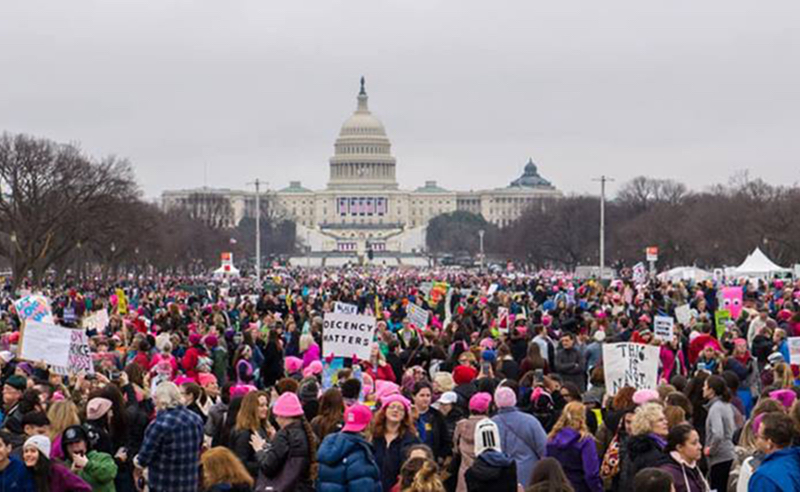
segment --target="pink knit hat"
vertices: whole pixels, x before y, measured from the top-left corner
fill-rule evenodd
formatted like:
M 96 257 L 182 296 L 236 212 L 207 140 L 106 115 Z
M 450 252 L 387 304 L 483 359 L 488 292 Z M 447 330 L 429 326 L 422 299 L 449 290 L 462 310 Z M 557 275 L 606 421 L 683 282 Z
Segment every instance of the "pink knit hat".
M 769 393 L 769 397 L 776 400 L 782 404 L 787 410 L 792 407 L 795 401 L 797 396 L 795 392 L 790 389 L 782 389 L 778 390 L 775 390 Z
M 318 360 L 313 360 L 303 371 L 303 378 L 308 377 L 323 373 L 323 367 L 322 362 Z M 302 360 L 301 363 L 302 365 Z
M 289 375 L 290 374 L 302 371 L 303 360 L 299 358 L 294 356 L 289 356 L 284 359 L 284 363 L 286 371 Z
M 511 407 L 515 406 L 517 402 L 517 398 L 515 392 L 510 388 L 505 386 L 498 388 L 495 392 L 495 401 L 498 408 L 502 408 Z
M 479 392 L 474 395 L 470 398 L 469 405 L 470 411 L 477 413 L 486 413 L 492 400 L 491 394 L 484 392 Z
M 395 402 L 398 402 L 402 404 L 406 412 L 410 412 L 410 401 L 397 392 L 381 399 L 381 408 L 382 410 L 386 408 L 391 404 Z
M 286 392 L 279 396 L 272 410 L 275 415 L 281 417 L 298 417 L 304 415 L 304 411 L 297 395 L 291 392 Z
M 198 382 L 203 388 L 210 384 L 218 381 L 215 375 L 210 373 L 199 373 L 197 377 Z
M 648 389 L 640 389 L 635 392 L 633 396 L 633 400 L 634 404 L 638 405 L 642 405 L 651 401 L 659 400 L 660 396 L 656 390 Z

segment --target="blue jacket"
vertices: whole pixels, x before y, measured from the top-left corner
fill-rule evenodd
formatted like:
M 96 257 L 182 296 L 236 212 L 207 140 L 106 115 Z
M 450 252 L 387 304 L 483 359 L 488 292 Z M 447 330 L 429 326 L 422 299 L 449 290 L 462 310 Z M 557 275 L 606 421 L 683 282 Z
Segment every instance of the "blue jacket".
M 2 471 L 0 471 L 0 491 L 3 492 L 35 492 L 35 487 L 33 478 L 31 473 L 19 458 L 11 456 L 9 465 Z
M 751 478 L 748 484 L 748 492 L 784 492 L 800 490 L 800 447 L 789 447 L 769 454 L 764 459 Z
M 317 454 L 319 468 L 316 488 L 318 492 L 381 492 L 381 476 L 370 445 L 361 435 L 347 432 L 338 432 L 325 437 L 321 444 Z
M 502 451 L 516 461 L 517 481 L 527 488 L 533 469 L 538 461 L 546 455 L 547 436 L 539 420 L 535 417 L 520 411 L 514 407 L 509 408 L 501 408 L 492 420 L 497 424 L 499 431 Z

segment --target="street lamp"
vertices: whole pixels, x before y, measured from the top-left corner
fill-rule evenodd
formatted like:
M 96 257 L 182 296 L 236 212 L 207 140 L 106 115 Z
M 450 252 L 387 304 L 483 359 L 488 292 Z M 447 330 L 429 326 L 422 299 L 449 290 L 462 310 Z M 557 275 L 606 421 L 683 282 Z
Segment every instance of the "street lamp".
M 478 231 L 480 244 L 480 269 L 483 270 L 484 266 L 484 237 L 485 231 L 482 229 Z

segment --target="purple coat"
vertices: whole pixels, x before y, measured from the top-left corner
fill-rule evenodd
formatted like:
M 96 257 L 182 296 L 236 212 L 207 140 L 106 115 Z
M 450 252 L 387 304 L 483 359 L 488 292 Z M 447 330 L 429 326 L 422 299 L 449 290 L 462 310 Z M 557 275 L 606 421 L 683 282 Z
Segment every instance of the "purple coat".
M 599 473 L 599 462 L 595 440 L 589 435 L 583 438 L 576 430 L 569 428 L 562 428 L 555 436 L 548 440 L 547 447 L 547 456 L 555 458 L 560 463 L 576 492 L 603 492 L 603 483 Z
M 58 463 L 52 463 L 49 484 L 50 492 L 92 492 L 92 487 L 68 468 Z

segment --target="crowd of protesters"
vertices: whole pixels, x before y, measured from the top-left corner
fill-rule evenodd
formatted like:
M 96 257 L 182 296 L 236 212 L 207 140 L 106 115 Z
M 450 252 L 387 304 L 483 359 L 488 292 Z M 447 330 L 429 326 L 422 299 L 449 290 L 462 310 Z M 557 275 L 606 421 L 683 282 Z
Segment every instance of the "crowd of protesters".
M 263 284 L 168 277 L 75 282 L 36 289 L 48 298 L 57 324 L 73 328 L 103 309 L 110 315 L 106 326 L 88 328 L 94 371 L 58 371 L 43 362 L 19 359 L 17 349 L 25 328 L 12 303 L 20 294 L 6 285 L 0 306 L 0 360 L 3 402 L 0 418 L 0 491 L 322 491 L 504 492 L 521 491 L 800 491 L 800 379 L 788 339 L 800 335 L 800 280 L 678 282 L 617 280 L 604 284 L 555 272 L 496 273 L 449 270 L 296 270 L 272 270 Z M 377 318 L 370 360 L 326 358 L 322 320 L 339 302 L 356 306 L 357 312 Z M 612 394 L 605 386 L 603 345 L 627 341 L 659 347 L 657 385 L 650 387 L 624 386 Z M 723 307 L 722 287 L 741 287 L 741 312 L 720 327 L 714 314 Z M 675 322 L 673 339 L 664 342 L 653 332 L 655 316 L 672 316 L 689 306 L 689 322 Z M 410 304 L 430 312 L 425 327 L 410 323 Z

